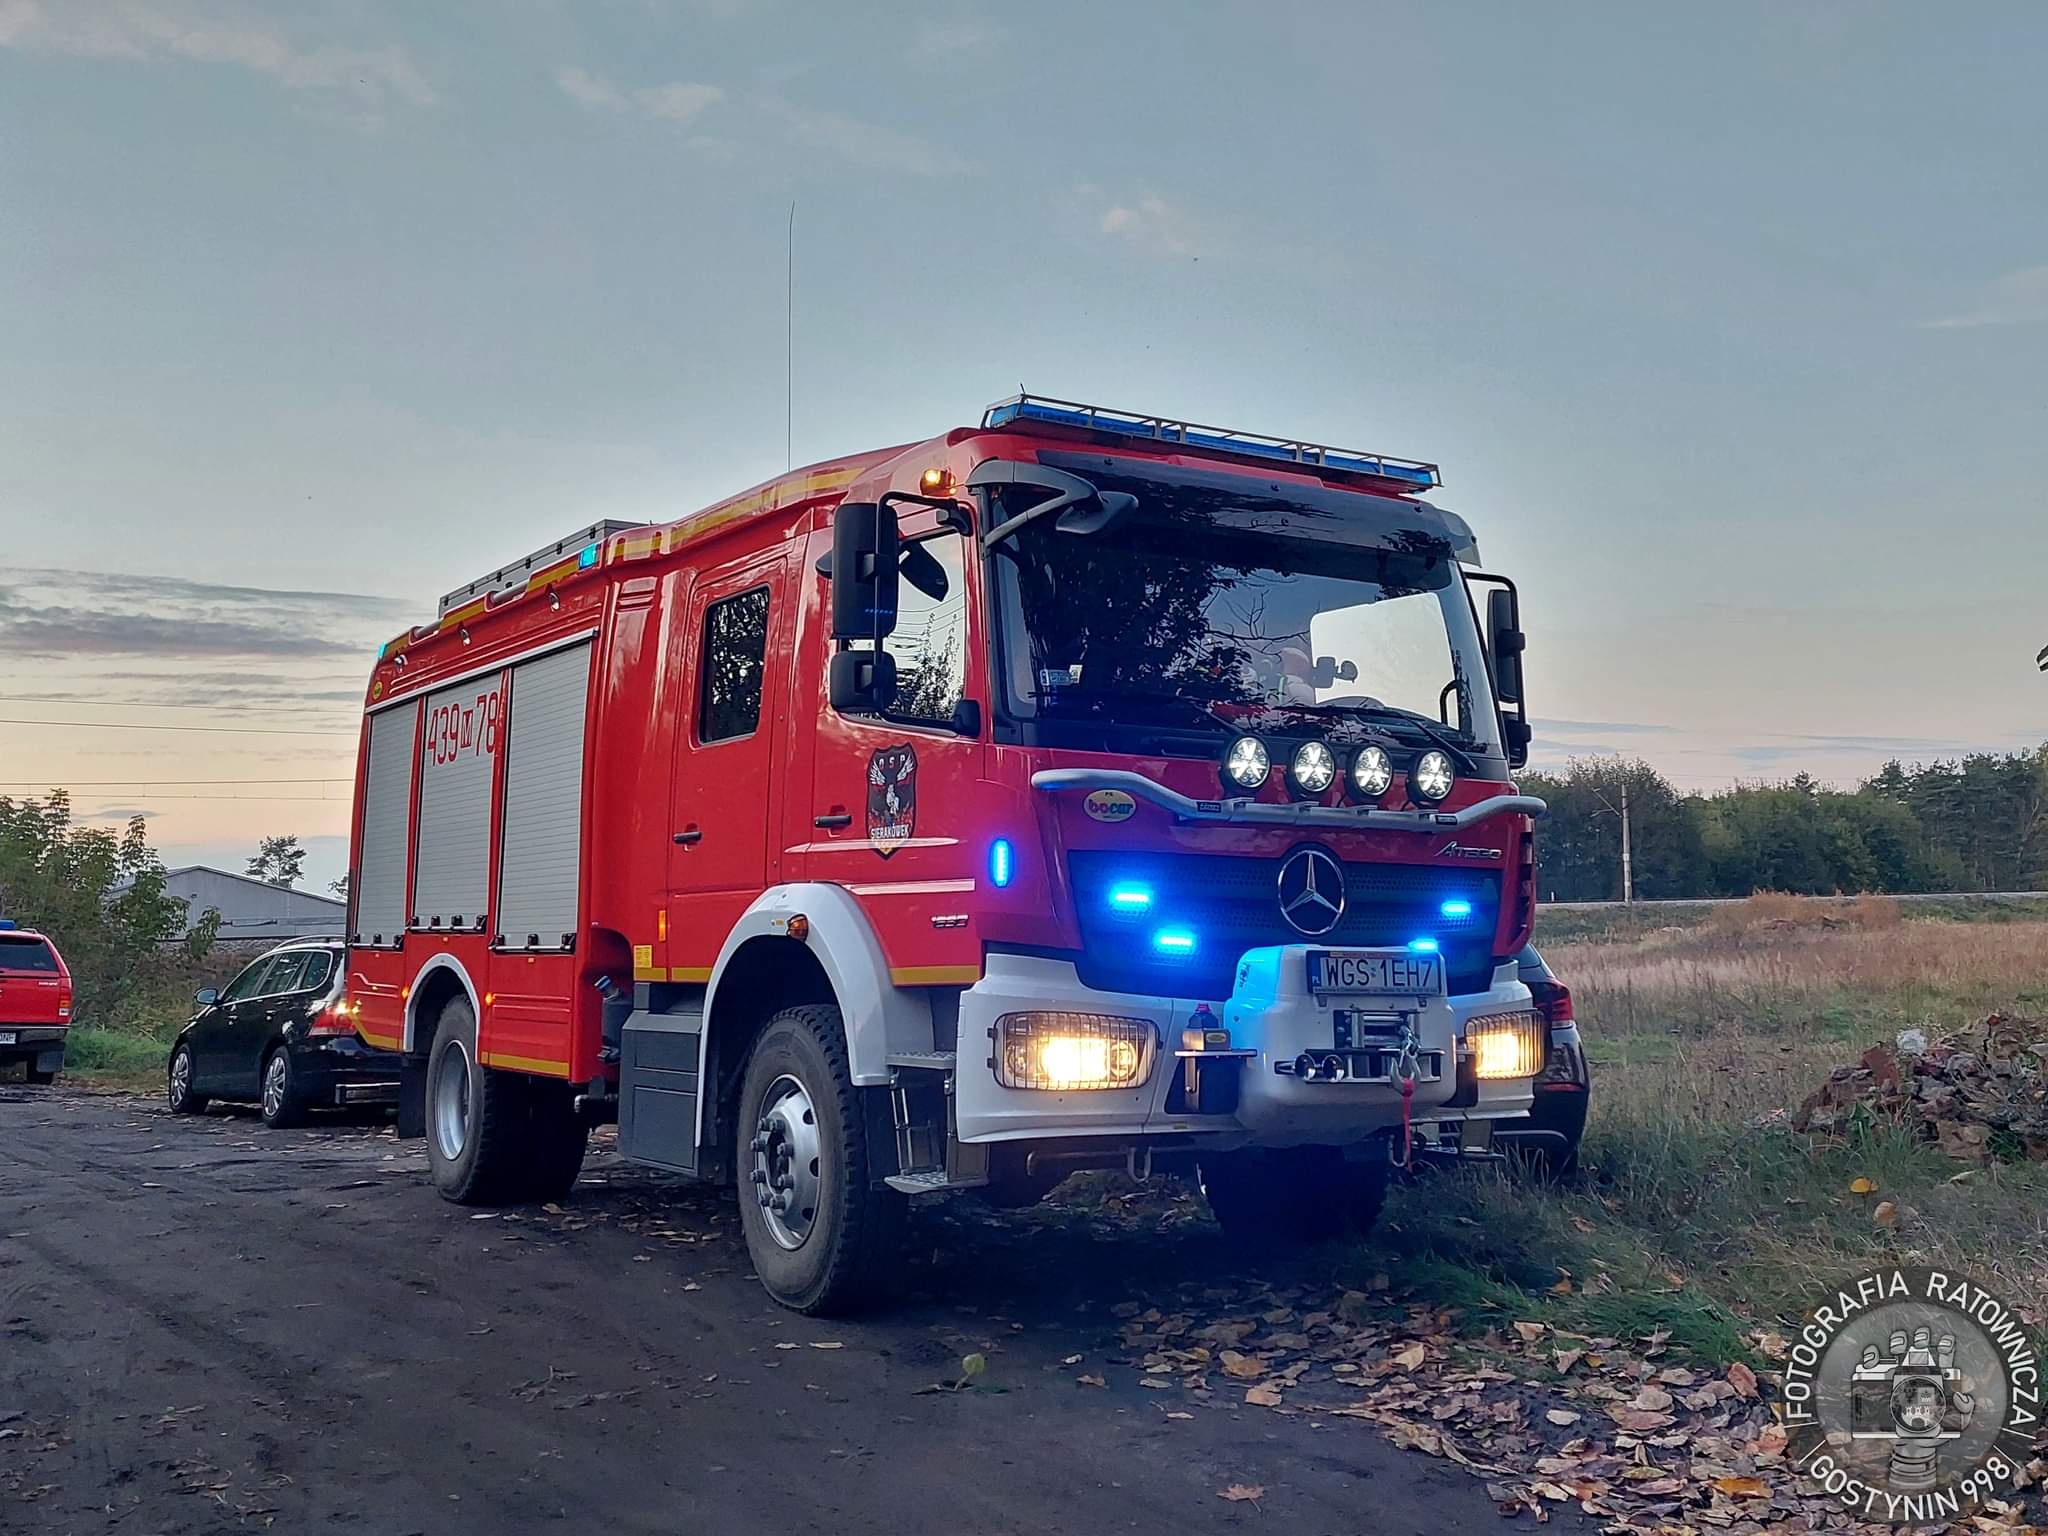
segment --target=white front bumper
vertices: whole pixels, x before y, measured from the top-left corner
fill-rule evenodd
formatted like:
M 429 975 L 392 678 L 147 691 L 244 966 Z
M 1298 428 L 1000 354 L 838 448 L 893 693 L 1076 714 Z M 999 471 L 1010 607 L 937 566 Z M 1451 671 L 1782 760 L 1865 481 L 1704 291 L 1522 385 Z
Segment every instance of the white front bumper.
M 958 1137 L 964 1142 L 1191 1135 L 1221 1146 L 1349 1145 L 1401 1125 L 1401 1090 L 1397 1083 L 1310 1082 L 1280 1071 L 1304 1053 L 1332 1049 L 1334 1024 L 1330 1008 L 1307 991 L 1306 945 L 1251 951 L 1238 969 L 1238 987 L 1220 1017 L 1234 1046 L 1258 1052 L 1242 1062 L 1238 1106 L 1229 1116 L 1170 1115 L 1165 1105 L 1180 1064 L 1174 1054 L 1201 1001 L 1097 991 L 1082 985 L 1071 961 L 1023 955 L 991 954 L 981 980 L 962 995 L 959 1016 L 955 1108 Z M 1131 1090 L 1054 1091 L 1004 1088 L 994 1079 L 994 1025 L 1004 1013 L 1060 1009 L 1149 1020 L 1159 1033 L 1150 1078 Z M 1457 1046 L 1469 1019 L 1484 1014 L 1529 1009 L 1532 999 L 1509 962 L 1497 968 L 1488 991 L 1433 1001 L 1412 1020 L 1420 1051 L 1442 1053 L 1443 1071 L 1438 1081 L 1418 1083 L 1411 1111 L 1414 1119 L 1496 1119 L 1525 1113 L 1532 1101 L 1532 1079 L 1480 1083 L 1477 1104 L 1449 1110 L 1437 1107 L 1456 1094 Z

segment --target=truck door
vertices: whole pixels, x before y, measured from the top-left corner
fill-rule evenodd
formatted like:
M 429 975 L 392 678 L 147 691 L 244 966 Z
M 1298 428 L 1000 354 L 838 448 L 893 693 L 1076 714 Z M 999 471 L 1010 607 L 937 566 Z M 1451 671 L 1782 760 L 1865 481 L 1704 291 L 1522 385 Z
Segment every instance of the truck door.
M 883 644 L 897 662 L 897 697 L 884 714 L 836 714 L 824 696 L 824 660 L 833 643 L 823 623 L 805 641 L 820 654 L 805 657 L 804 677 L 815 682 L 818 696 L 798 703 L 818 716 L 806 878 L 843 884 L 859 897 L 883 943 L 897 985 L 956 984 L 978 976 L 978 941 L 962 920 L 980 883 L 991 878 L 991 843 L 1006 829 L 1014 851 L 1018 830 L 976 824 L 984 750 L 978 729 L 962 708 L 986 698 L 979 636 L 973 629 L 971 540 L 959 531 L 939 526 L 936 513 L 904 511 L 901 524 L 905 544 L 917 552 L 904 560 L 896 628 Z
M 705 980 L 727 932 L 749 903 L 780 876 L 781 854 L 771 843 L 771 804 L 780 808 L 790 626 L 785 563 L 780 550 L 723 566 L 699 577 L 691 594 L 684 710 L 671 794 L 669 956 L 676 980 Z

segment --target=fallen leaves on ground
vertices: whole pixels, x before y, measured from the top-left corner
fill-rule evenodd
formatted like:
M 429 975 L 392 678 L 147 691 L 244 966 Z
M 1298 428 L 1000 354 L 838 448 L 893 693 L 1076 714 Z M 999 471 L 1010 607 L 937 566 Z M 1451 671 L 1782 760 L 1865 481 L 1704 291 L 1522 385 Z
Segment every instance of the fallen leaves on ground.
M 1218 1491 L 1218 1497 L 1233 1502 L 1255 1502 L 1263 1498 L 1265 1491 L 1263 1485 L 1249 1485 L 1233 1483 Z
M 1664 1331 L 1631 1338 L 1574 1333 L 1523 1318 L 1473 1338 L 1456 1310 L 1421 1301 L 1398 1307 L 1359 1292 L 1319 1293 L 1313 1286 L 1207 1285 L 1149 1303 L 1114 1306 L 1124 1353 L 1111 1359 L 1154 1390 L 1175 1384 L 1198 1403 L 1283 1414 L 1330 1428 L 1341 1419 L 1363 1421 L 1398 1447 L 1458 1464 L 1481 1479 L 1503 1516 L 1546 1522 L 1562 1507 L 1594 1519 L 1612 1536 L 1801 1536 L 1865 1530 L 1817 1490 L 1799 1488 L 1786 1456 L 1787 1435 L 1764 1401 L 1763 1384 L 1751 1363 L 1675 1359 Z M 1785 1358 L 1784 1337 L 1761 1329 L 1746 1338 L 1753 1358 L 1767 1363 Z M 1996 1508 L 1980 1531 L 2019 1529 Z M 1102 1374 L 1077 1377 L 1084 1385 L 1107 1385 Z
M 1994 1013 L 1974 1029 L 1930 1038 L 1918 1028 L 1902 1031 L 1893 1044 L 1870 1047 L 1855 1064 L 1839 1066 L 1801 1105 L 1792 1124 L 1802 1132 L 1846 1137 L 1880 1121 L 1908 1126 L 1950 1158 L 1979 1165 L 1997 1158 L 2048 1161 L 2048 1021 Z M 1865 1176 L 1851 1182 L 1851 1194 L 1874 1195 L 1877 1185 Z M 1909 1213 L 1893 1210 L 1887 1227 Z

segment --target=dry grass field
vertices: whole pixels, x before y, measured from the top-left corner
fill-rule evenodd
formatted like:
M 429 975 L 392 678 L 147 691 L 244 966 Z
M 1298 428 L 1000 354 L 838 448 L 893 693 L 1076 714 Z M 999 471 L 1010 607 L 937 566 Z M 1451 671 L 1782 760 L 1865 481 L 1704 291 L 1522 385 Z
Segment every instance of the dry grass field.
M 1841 1137 L 1800 1134 L 1793 1113 L 1831 1071 L 1912 1027 L 1932 1038 L 1976 1030 L 1993 1011 L 2048 1020 L 2048 914 L 2003 912 L 1995 922 L 1924 918 L 1880 897 L 1835 904 L 1771 895 L 1733 906 L 1693 910 L 1687 925 L 1662 927 L 1643 920 L 1545 945 L 1546 958 L 1571 988 L 1596 1075 L 1582 1178 L 1551 1196 L 1504 1178 L 1475 1175 L 1406 1192 L 1372 1257 L 1410 1266 L 1481 1311 L 1541 1307 L 1561 1321 L 1618 1333 L 1671 1329 L 1680 1343 L 1723 1356 L 1748 1349 L 1758 1330 L 1782 1326 L 1834 1283 L 1884 1261 L 1942 1264 L 1975 1276 L 2048 1322 L 2048 1163 L 2022 1161 L 1957 1162 L 1926 1142 L 1916 1128 L 1882 1116 Z

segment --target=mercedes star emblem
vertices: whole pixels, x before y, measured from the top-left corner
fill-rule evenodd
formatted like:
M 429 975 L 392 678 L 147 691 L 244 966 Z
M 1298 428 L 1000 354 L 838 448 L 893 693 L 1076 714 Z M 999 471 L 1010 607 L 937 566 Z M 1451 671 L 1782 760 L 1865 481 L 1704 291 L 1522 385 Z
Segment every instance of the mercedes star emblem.
M 1297 850 L 1282 863 L 1278 880 L 1278 894 L 1281 913 L 1295 930 L 1307 936 L 1321 936 L 1335 927 L 1345 908 L 1345 890 L 1342 870 L 1336 859 L 1322 849 L 1310 847 Z

